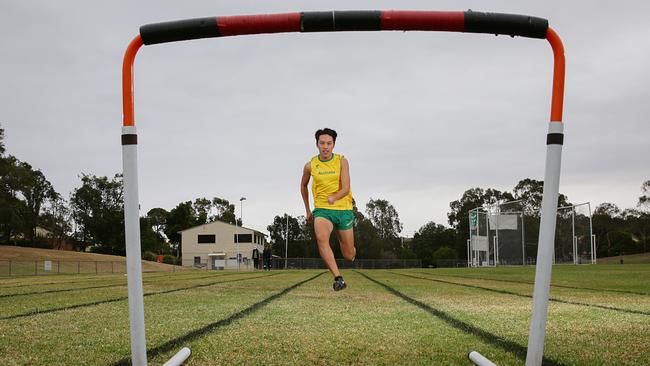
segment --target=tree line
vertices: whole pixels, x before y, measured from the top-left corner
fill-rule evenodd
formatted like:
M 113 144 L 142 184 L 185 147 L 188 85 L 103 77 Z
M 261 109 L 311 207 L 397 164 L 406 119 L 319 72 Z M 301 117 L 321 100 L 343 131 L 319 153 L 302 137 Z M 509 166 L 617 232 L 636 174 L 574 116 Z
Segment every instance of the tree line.
M 477 208 L 486 208 L 518 200 L 516 210 L 521 210 L 526 230 L 525 244 L 532 249 L 527 255 L 535 259 L 543 192 L 543 181 L 526 178 L 518 182 L 511 191 L 502 191 L 492 188 L 471 188 L 465 191 L 461 198 L 450 203 L 450 211 L 447 215 L 449 226 L 431 221 L 427 222 L 416 231 L 412 238 L 404 238 L 400 235 L 402 228 L 398 212 L 390 202 L 384 199 L 372 199 L 365 205 L 365 215 L 357 209 L 356 201 L 353 208 L 356 218 L 354 232 L 359 258 L 408 259 L 420 259 L 424 266 L 435 266 L 438 261 L 452 261 L 463 262 L 467 260 L 467 240 L 470 236 L 469 212 Z M 592 214 L 593 233 L 596 237 L 597 257 L 604 257 L 650 251 L 650 179 L 642 184 L 637 208 L 620 209 L 612 203 L 603 203 L 597 206 Z M 272 224 L 267 227 L 275 255 L 284 256 L 286 246 L 288 257 L 317 257 L 318 253 L 312 225 L 308 225 L 304 216 L 293 217 L 285 214 L 275 216 Z M 572 206 L 567 196 L 561 192 L 558 197 L 558 207 Z M 335 255 L 341 257 L 337 237 L 333 234 L 330 239 Z M 569 237 L 571 229 L 558 225 L 556 231 L 568 231 L 559 234 Z
M 120 255 L 125 255 L 123 196 L 122 176 L 117 174 L 111 178 L 89 174 L 80 174 L 80 186 L 72 190 L 67 201 L 59 194 L 41 171 L 7 153 L 4 144 L 4 131 L 0 126 L 0 244 L 62 248 L 62 242 L 81 250 L 90 249 L 95 252 Z M 424 266 L 435 265 L 439 260 L 466 261 L 466 241 L 469 237 L 469 211 L 478 207 L 486 207 L 505 202 L 520 200 L 519 207 L 524 213 L 527 240 L 536 243 L 543 189 L 543 181 L 526 178 L 518 182 L 511 191 L 474 187 L 466 190 L 459 199 L 450 203 L 447 223 L 427 222 L 418 229 L 411 238 L 404 238 L 401 234 L 403 227 L 398 212 L 388 200 L 380 198 L 369 200 L 361 212 L 355 201 L 353 208 L 356 219 L 354 227 L 355 241 L 358 245 L 357 258 L 380 259 L 421 259 Z M 217 220 L 238 225 L 243 225 L 235 216 L 235 205 L 225 199 L 217 197 L 209 198 L 203 197 L 177 204 L 173 209 L 153 208 L 140 218 L 142 252 L 180 256 L 181 248 L 180 231 Z M 650 180 L 643 182 L 637 208 L 622 209 L 611 203 L 602 203 L 592 212 L 593 232 L 596 236 L 598 257 L 644 252 L 650 250 Z M 267 227 L 271 247 L 275 255 L 283 256 L 288 241 L 288 257 L 319 257 L 312 225 L 307 224 L 305 216 L 294 217 L 285 213 L 276 215 Z M 567 196 L 560 193 L 558 200 L 559 207 L 572 205 Z M 332 234 L 331 243 L 336 255 L 340 256 L 336 235 Z M 49 233 L 47 238 L 39 237 L 37 228 L 45 228 Z

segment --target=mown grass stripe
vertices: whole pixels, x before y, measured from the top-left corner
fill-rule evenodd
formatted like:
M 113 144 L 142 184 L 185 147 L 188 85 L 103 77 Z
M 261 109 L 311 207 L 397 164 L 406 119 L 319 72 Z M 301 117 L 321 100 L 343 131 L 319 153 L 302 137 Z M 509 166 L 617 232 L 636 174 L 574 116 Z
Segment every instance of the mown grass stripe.
M 111 284 L 107 285 L 100 286 L 82 287 L 62 289 L 42 291 L 28 292 L 24 293 L 6 294 L 0 295 L 0 298 L 27 296 L 30 295 L 40 295 L 45 294 L 66 292 L 79 291 L 91 289 L 105 288 L 116 287 L 122 287 L 127 286 L 127 282 L 122 281 L 122 283 Z M 173 278 L 161 280 L 143 280 L 143 284 L 153 284 L 162 282 L 185 281 L 190 281 L 203 279 L 208 278 L 212 278 L 238 274 L 236 273 L 227 273 L 229 274 L 213 275 L 197 277 L 191 277 Z
M 459 283 L 426 277 L 421 277 L 395 272 L 387 272 L 394 274 L 418 279 L 431 281 L 465 287 L 478 289 L 486 291 L 532 299 L 534 296 L 517 293 L 505 290 L 502 290 L 485 287 L 474 285 Z M 650 312 L 615 307 L 611 306 L 585 303 L 549 297 L 549 301 L 580 306 L 592 307 L 597 308 L 614 311 L 650 316 Z
M 369 280 L 381 286 L 394 295 L 413 305 L 429 313 L 442 320 L 450 326 L 459 330 L 465 333 L 470 334 L 479 338 L 484 342 L 502 349 L 512 354 L 516 357 L 525 361 L 526 357 L 527 348 L 515 342 L 507 340 L 495 334 L 489 332 L 457 319 L 443 311 L 432 307 L 429 305 L 419 301 L 404 294 L 394 288 L 371 277 L 359 271 L 355 271 Z M 562 363 L 547 357 L 543 357 L 543 365 L 563 365 Z
M 0 285 L 0 289 L 27 287 L 60 284 L 86 283 L 91 282 L 95 282 L 103 280 L 107 277 L 115 277 L 115 279 L 121 279 L 124 273 L 101 273 L 99 274 L 93 274 L 87 277 L 79 278 L 69 281 L 45 282 L 41 282 L 22 284 L 9 284 L 5 286 Z M 166 274 L 175 273 L 173 272 L 143 272 L 143 274 L 148 274 L 149 279 L 158 278 L 164 278 Z M 47 275 L 47 277 L 66 276 L 83 276 L 78 274 L 55 274 L 51 275 Z M 187 271 L 181 275 L 190 274 L 196 274 L 196 272 Z M 31 277 L 35 277 L 33 276 L 26 276 L 21 278 Z
M 0 320 L 8 320 L 56 312 L 92 306 L 120 301 L 127 300 L 128 296 L 98 301 L 94 302 L 72 305 L 64 307 L 41 310 L 37 310 L 20 314 L 2 317 L 0 317 Z M 194 289 L 203 287 L 207 287 L 224 283 L 236 282 L 241 281 L 278 275 L 281 273 L 274 273 L 274 274 L 230 280 L 216 282 L 169 290 L 150 293 L 146 293 L 142 296 L 146 297 Z
M 555 284 L 551 284 L 551 287 L 555 287 L 562 288 L 584 290 L 599 292 L 610 292 L 631 294 L 638 295 L 646 296 L 650 296 L 650 293 L 644 292 L 640 292 L 627 290 L 623 290 L 604 288 L 599 289 L 597 288 L 583 287 L 564 285 Z M 446 277 L 469 279 L 479 280 L 484 281 L 491 281 L 522 284 L 527 284 L 534 285 L 534 282 L 528 281 L 507 280 L 503 279 L 498 279 L 486 277 L 460 276 L 456 275 L 438 274 L 432 274 L 437 276 Z M 425 272 L 417 271 L 415 272 L 426 275 L 430 274 Z
M 209 324 L 201 328 L 192 331 L 168 341 L 147 351 L 147 357 L 152 358 L 164 353 L 172 351 L 181 346 L 216 330 L 220 328 L 228 325 L 235 321 L 243 318 L 249 316 L 269 303 L 285 295 L 296 288 L 304 284 L 313 280 L 327 272 L 321 272 L 309 278 L 284 289 L 280 292 L 274 294 L 226 318 Z M 130 365 L 131 358 L 124 358 L 113 364 L 115 366 Z

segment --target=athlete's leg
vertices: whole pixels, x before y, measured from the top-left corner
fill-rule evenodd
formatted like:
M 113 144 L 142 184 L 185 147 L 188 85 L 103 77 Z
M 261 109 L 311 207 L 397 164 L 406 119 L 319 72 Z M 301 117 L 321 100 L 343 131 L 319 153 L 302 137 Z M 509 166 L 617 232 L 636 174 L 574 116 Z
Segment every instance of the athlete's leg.
M 353 228 L 348 230 L 339 230 L 336 232 L 339 241 L 342 254 L 345 259 L 349 261 L 353 261 L 356 256 L 356 249 L 354 243 L 354 239 Z
M 329 239 L 334 225 L 327 219 L 320 217 L 314 217 L 314 228 L 320 255 L 331 272 L 334 277 L 340 276 L 340 274 L 334 255 L 330 246 Z

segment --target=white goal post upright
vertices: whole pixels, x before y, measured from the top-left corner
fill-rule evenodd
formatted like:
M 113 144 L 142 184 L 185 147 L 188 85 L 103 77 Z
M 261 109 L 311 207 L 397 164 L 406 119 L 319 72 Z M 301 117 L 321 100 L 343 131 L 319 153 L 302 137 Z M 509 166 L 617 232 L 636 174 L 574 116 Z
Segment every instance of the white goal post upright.
M 596 235 L 594 235 L 594 225 L 591 216 L 591 203 L 587 203 L 589 206 L 589 236 L 591 244 L 591 264 L 596 264 L 596 255 L 597 257 L 596 248 Z
M 554 249 L 557 208 L 561 162 L 562 144 L 554 143 L 547 145 L 543 195 L 542 202 L 542 211 L 539 236 L 533 299 L 533 307 L 529 333 L 527 358 L 526 365 L 530 366 L 541 365 L 543 353 L 550 285 Z M 561 122 L 551 122 L 549 126 L 549 136 L 557 136 L 556 140 L 563 140 L 563 126 Z
M 123 175 L 125 229 L 126 251 L 129 316 L 131 333 L 131 353 L 133 365 L 147 365 L 145 338 L 144 315 L 144 307 L 141 262 L 141 248 L 140 235 L 137 160 L 137 135 L 135 126 L 123 126 L 122 131 Z
M 592 222 L 590 202 L 586 202 L 562 207 L 558 207 L 554 256 L 555 264 L 566 264 L 570 263 L 574 265 L 587 264 L 594 264 L 596 259 L 595 247 Z

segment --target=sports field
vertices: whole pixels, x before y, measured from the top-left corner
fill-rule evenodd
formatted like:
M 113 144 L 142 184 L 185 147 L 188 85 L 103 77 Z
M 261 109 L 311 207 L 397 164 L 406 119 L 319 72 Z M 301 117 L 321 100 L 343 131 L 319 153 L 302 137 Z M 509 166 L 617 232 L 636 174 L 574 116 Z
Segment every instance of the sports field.
M 194 351 L 187 364 L 194 365 L 217 364 L 265 365 L 304 364 L 329 365 L 352 364 L 386 365 L 401 364 L 443 365 L 469 364 L 466 354 L 474 349 L 502 365 L 524 364 L 534 268 L 520 268 L 384 270 L 348 270 L 343 273 L 350 287 L 343 292 L 332 292 L 330 274 L 317 270 L 238 273 L 197 271 L 169 273 L 148 273 L 144 275 L 146 330 L 149 364 L 162 364 L 182 346 L 188 346 Z M 130 352 L 126 276 L 100 274 L 10 278 L 0 278 L 0 365 L 95 365 L 128 364 Z M 650 265 L 554 266 L 544 362 L 550 365 L 650 365 Z

